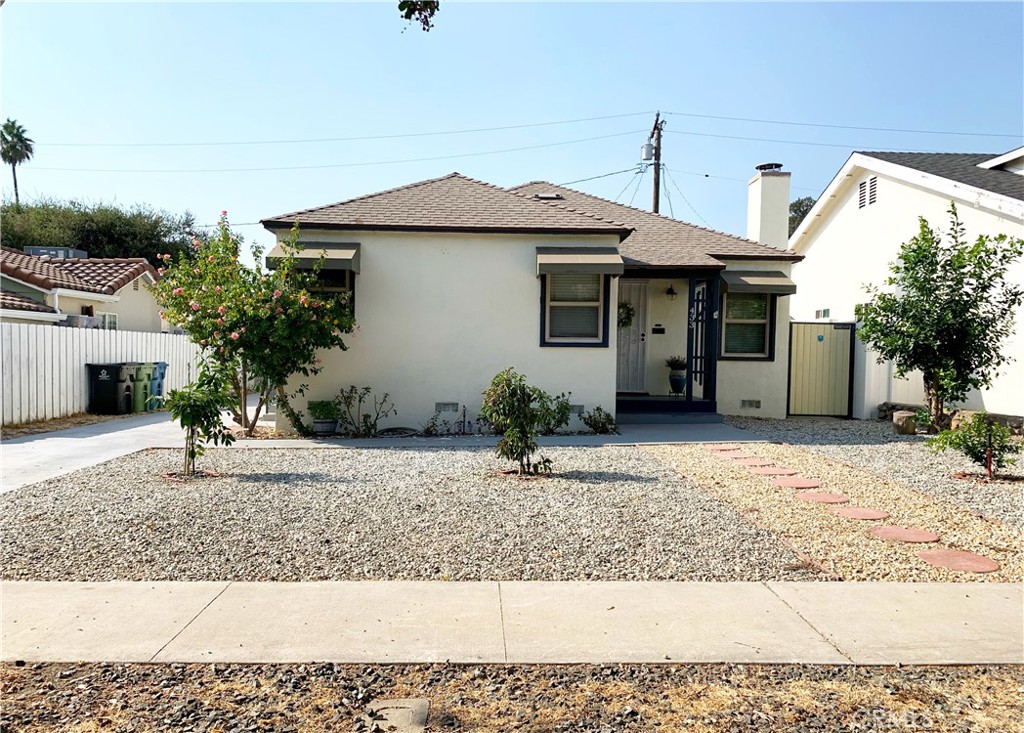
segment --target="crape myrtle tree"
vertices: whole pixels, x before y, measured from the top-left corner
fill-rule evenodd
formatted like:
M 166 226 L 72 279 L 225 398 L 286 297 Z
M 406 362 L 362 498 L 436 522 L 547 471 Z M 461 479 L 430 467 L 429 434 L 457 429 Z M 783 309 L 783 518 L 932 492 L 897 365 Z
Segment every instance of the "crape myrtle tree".
M 208 353 L 209 357 L 228 368 L 230 385 L 235 397 L 232 411 L 235 421 L 251 436 L 271 396 L 276 393 L 279 406 L 297 431 L 304 434 L 309 430 L 302 422 L 302 414 L 291 407 L 286 387 L 293 375 L 310 376 L 321 370 L 317 354 L 320 349 L 347 348 L 343 338 L 356 327 L 346 298 L 314 292 L 320 263 L 311 271 L 296 269 L 298 228 L 283 242 L 285 253 L 276 270 L 267 271 L 241 263 L 239 257 L 242 240 L 231 231 L 226 212 L 222 212 L 216 231 L 205 238 L 194 238 L 191 249 L 175 258 L 163 253 L 160 279 L 152 288 L 167 321 L 180 327 Z M 254 413 L 249 415 L 248 400 L 250 394 L 258 395 Z M 254 263 L 260 262 L 261 250 L 255 243 L 251 248 Z
M 922 216 L 918 234 L 901 246 L 898 260 L 891 264 L 885 292 L 876 286 L 865 286 L 872 300 L 856 307 L 859 338 L 879 355 L 879 361 L 892 360 L 898 378 L 918 369 L 922 374 L 932 430 L 939 430 L 945 423 L 947 405 L 965 400 L 969 391 L 989 386 L 1003 364 L 1013 358 L 1003 352 L 1004 343 L 1013 328 L 1014 313 L 1024 300 L 1024 288 L 1006 280 L 1007 269 L 1023 255 L 1024 240 L 1003 234 L 996 236 L 980 235 L 972 242 L 967 239 L 955 206 L 951 204 L 949 234 L 942 239 Z

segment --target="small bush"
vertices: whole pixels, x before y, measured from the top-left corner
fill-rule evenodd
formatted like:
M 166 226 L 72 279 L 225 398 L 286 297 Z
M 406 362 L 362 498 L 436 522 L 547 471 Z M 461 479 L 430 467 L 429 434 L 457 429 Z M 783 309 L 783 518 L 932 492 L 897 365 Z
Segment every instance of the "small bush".
M 481 415 L 503 436 L 496 448 L 496 454 L 500 457 L 517 463 L 519 476 L 529 473 L 551 473 L 551 463 L 549 459 L 532 460 L 533 454 L 538 451 L 537 437 L 544 422 L 543 398 L 551 399 L 543 391 L 526 383 L 525 377 L 509 367 L 496 375 L 483 395 Z
M 568 426 L 572 415 L 571 401 L 571 393 L 562 393 L 557 396 L 551 396 L 538 389 L 539 408 L 541 412 L 541 420 L 540 431 L 542 435 L 553 435 Z
M 596 406 L 593 410 L 584 414 L 581 419 L 584 424 L 595 433 L 600 434 L 617 434 L 618 432 L 614 417 L 609 413 L 603 410 L 600 406 Z
M 685 370 L 687 367 L 687 359 L 681 356 L 678 355 L 667 358 L 665 361 L 667 367 L 672 370 Z
M 319 400 L 317 401 L 310 401 L 307 406 L 308 411 L 311 419 L 318 420 L 337 420 L 340 415 L 340 409 L 337 402 L 332 400 Z
M 380 420 L 392 415 L 397 415 L 397 411 L 391 402 L 389 393 L 385 393 L 379 398 L 373 398 L 370 387 L 357 387 L 353 385 L 340 391 L 337 400 L 340 411 L 338 432 L 344 436 L 361 438 L 372 437 L 378 432 Z M 365 403 L 367 412 L 363 412 Z
M 170 411 L 172 419 L 177 421 L 186 432 L 182 475 L 188 477 L 194 475 L 196 458 L 204 454 L 207 442 L 216 445 L 229 445 L 234 441 L 234 437 L 224 424 L 221 412 L 232 407 L 234 398 L 225 375 L 214 366 L 205 362 L 200 365 L 198 377 L 195 382 L 181 389 L 170 391 L 163 403 Z
M 990 420 L 985 412 L 979 412 L 955 429 L 945 430 L 925 442 L 930 449 L 937 452 L 953 449 L 959 451 L 981 466 L 987 466 L 988 449 L 991 448 L 992 466 L 998 470 L 1014 464 L 1016 460 L 1013 456 L 1021 451 L 1021 445 L 1013 440 L 1009 429 Z M 990 470 L 989 478 L 993 477 Z

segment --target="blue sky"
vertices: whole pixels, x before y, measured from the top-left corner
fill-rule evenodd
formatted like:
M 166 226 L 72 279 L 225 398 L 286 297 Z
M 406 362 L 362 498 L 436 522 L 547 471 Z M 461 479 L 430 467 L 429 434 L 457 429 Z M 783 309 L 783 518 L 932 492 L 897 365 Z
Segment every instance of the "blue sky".
M 2 26 L 2 114 L 23 123 L 36 143 L 36 157 L 18 170 L 23 200 L 39 196 L 147 204 L 172 211 L 191 210 L 200 223 L 213 222 L 222 208 L 239 224 L 456 171 L 500 185 L 542 179 L 560 183 L 634 167 L 655 111 L 822 124 L 1015 135 L 994 137 L 839 129 L 668 115 L 663 158 L 672 175 L 662 212 L 734 233 L 745 233 L 746 182 L 758 162 L 777 161 L 793 172 L 793 197 L 818 194 L 853 149 L 1000 152 L 1020 146 L 1024 129 L 1024 3 L 819 3 L 773 4 L 456 3 L 444 0 L 433 31 L 426 33 L 400 19 L 394 3 L 37 4 L 8 0 L 0 11 Z M 490 132 L 338 142 L 154 147 L 102 147 L 100 143 L 172 143 L 269 141 L 393 135 L 525 124 L 631 114 L 613 119 Z M 576 184 L 582 190 L 614 199 L 634 178 L 629 173 Z M 155 171 L 301 167 L 336 166 L 304 169 L 219 172 L 99 172 L 107 169 Z M 605 136 L 613 137 L 502 154 L 475 154 Z M 650 172 L 642 181 L 633 203 L 650 207 Z M 240 232 L 268 244 L 272 237 L 259 227 L 245 226 Z M 467 154 L 452 159 L 399 163 L 381 162 Z M 4 195 L 11 195 L 10 172 L 3 171 Z M 635 186 L 629 185 L 619 200 L 629 202 Z

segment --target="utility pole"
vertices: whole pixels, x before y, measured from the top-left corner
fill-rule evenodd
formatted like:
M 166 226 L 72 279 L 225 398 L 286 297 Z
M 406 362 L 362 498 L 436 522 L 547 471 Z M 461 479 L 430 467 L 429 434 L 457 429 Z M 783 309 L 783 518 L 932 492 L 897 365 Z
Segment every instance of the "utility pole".
M 653 175 L 653 202 L 652 209 L 653 213 L 659 213 L 661 174 L 661 151 L 662 131 L 666 121 L 660 119 L 660 112 L 657 112 L 652 130 L 647 141 L 653 143 L 654 148 L 653 159 L 654 172 Z

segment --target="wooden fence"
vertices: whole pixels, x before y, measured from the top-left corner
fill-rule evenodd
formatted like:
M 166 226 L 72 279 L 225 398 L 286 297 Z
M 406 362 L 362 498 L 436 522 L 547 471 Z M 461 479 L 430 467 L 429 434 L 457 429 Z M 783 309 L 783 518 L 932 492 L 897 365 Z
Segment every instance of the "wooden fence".
M 8 425 L 60 417 L 87 411 L 89 388 L 86 364 L 128 362 L 168 362 L 164 391 L 184 386 L 195 377 L 200 352 L 199 347 L 183 335 L 61 327 L 45 324 L 1 323 L 0 328 L 0 379 L 2 383 L 2 425 Z

